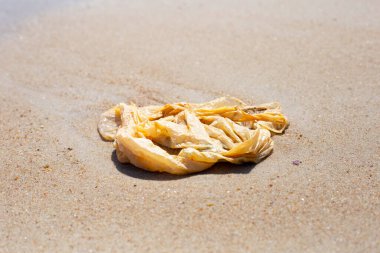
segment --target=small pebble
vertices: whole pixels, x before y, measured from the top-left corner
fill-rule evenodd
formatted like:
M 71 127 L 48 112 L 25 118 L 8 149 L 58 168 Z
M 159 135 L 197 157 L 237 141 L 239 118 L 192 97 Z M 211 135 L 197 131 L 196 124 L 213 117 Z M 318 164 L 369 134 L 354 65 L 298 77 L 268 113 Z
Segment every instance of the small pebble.
M 48 172 L 52 171 L 52 168 L 47 164 L 43 166 L 43 171 Z
M 292 164 L 297 166 L 301 164 L 303 162 L 299 160 L 295 160 L 291 162 L 293 163 Z

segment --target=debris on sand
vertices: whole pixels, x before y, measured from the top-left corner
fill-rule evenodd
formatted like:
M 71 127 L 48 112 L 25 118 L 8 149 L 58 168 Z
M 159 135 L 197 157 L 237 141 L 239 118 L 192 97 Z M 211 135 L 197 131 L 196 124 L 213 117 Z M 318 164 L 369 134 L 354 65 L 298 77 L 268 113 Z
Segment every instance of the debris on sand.
M 97 128 L 104 140 L 114 141 L 118 160 L 123 163 L 131 163 L 137 167 L 150 171 L 165 172 L 173 174 L 187 174 L 202 171 L 221 161 L 238 164 L 246 162 L 253 162 L 257 163 L 270 154 L 273 148 L 272 135 L 282 133 L 288 125 L 287 118 L 281 113 L 280 104 L 276 102 L 253 106 L 248 105 L 236 98 L 228 97 L 223 97 L 206 103 L 194 104 L 184 102 L 159 106 L 151 106 L 139 107 L 133 104 L 120 103 L 102 114 Z
M 303 162 L 299 160 L 294 160 L 293 159 L 292 164 L 297 166 L 301 164 Z
M 52 169 L 49 164 L 45 164 L 43 167 L 43 171 L 46 172 L 51 172 L 52 170 Z

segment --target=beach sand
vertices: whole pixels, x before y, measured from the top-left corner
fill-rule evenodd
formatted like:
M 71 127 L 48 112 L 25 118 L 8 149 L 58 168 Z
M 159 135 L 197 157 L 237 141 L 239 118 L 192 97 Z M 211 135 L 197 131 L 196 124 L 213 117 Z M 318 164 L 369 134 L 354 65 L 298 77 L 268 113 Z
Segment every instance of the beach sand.
M 0 166 L 0 252 L 377 252 L 380 247 L 380 180 L 379 163 L 380 109 L 380 5 L 378 1 L 291 1 L 285 4 L 281 1 L 106 1 L 79 2 L 36 1 L 37 5 L 24 1 L 0 1 Z M 129 165 L 121 165 L 115 160 L 112 143 L 101 141 L 96 129 L 97 121 L 101 113 L 116 103 L 133 101 L 139 105 L 161 104 L 180 101 L 199 102 L 229 94 L 254 103 L 279 101 L 291 124 L 284 135 L 274 137 L 275 145 L 273 154 L 261 163 L 240 165 L 220 164 L 202 173 L 184 177 L 146 172 Z M 292 165 L 293 160 L 303 161 L 299 166 Z

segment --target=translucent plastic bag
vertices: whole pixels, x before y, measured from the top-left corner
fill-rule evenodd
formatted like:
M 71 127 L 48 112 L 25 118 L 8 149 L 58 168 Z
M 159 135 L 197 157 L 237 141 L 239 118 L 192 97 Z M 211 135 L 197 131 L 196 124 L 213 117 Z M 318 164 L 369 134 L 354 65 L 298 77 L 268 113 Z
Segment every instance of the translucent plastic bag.
M 196 104 L 182 102 L 173 104 L 167 104 L 163 106 L 154 106 L 138 107 L 133 104 L 128 105 L 121 103 L 103 113 L 97 129 L 104 140 L 114 141 L 118 160 L 123 163 L 130 163 L 140 168 L 151 171 L 164 172 L 175 174 L 185 174 L 197 172 L 207 169 L 217 162 L 228 162 L 238 164 L 246 162 L 253 162 L 257 163 L 272 152 L 273 146 L 271 135 L 282 133 L 288 124 L 286 117 L 281 113 L 279 103 L 271 103 L 254 106 L 250 106 L 236 98 L 230 97 L 223 97 L 206 103 Z

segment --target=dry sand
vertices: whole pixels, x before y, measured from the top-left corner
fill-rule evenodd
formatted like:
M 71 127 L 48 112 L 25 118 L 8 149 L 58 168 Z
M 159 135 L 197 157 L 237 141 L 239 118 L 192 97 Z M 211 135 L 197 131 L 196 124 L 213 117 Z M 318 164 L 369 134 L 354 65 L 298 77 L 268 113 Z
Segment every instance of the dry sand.
M 0 252 L 324 252 L 378 252 L 380 245 L 379 109 L 380 105 L 380 1 L 295 1 L 185 1 L 103 1 L 83 2 L 21 1 L 1 0 L 0 5 L 0 195 Z M 227 94 L 254 102 L 280 101 L 291 124 L 285 135 L 275 137 L 275 151 L 269 158 L 257 165 L 232 166 L 225 163 L 203 173 L 185 177 L 148 173 L 131 166 L 118 164 L 115 160 L 111 143 L 101 141 L 96 130 L 97 120 L 101 112 L 120 101 L 133 101 L 140 105 L 182 101 L 200 102 Z M 291 163 L 296 159 L 303 161 L 298 167 Z

